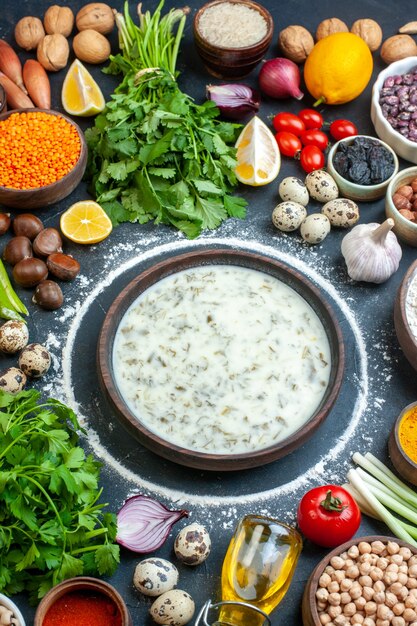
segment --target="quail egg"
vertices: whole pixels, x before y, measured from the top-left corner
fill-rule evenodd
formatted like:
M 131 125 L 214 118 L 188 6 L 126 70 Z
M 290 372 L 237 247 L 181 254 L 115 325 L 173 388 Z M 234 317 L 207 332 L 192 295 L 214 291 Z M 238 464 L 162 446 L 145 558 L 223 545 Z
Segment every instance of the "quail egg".
M 329 220 L 326 215 L 318 213 L 307 216 L 306 218 L 302 223 L 300 227 L 300 232 L 304 241 L 311 244 L 318 244 L 324 240 L 330 231 L 331 226 Z
M 135 569 L 133 580 L 134 585 L 138 591 L 148 596 L 158 596 L 173 589 L 177 586 L 179 574 L 176 566 L 167 560 L 160 558 L 147 558 L 138 563 Z
M 0 372 L 0 389 L 9 393 L 14 394 L 22 391 L 26 383 L 27 379 L 25 373 L 21 370 L 15 367 L 10 367 Z
M 164 593 L 155 600 L 151 606 L 149 612 L 153 620 L 158 624 L 172 626 L 183 626 L 191 620 L 194 614 L 195 608 L 195 603 L 189 594 L 182 590 L 173 589 Z
M 200 564 L 206 560 L 210 553 L 211 549 L 211 540 L 207 529 L 201 524 L 195 522 L 181 529 L 176 538 L 174 544 L 174 550 L 178 559 L 185 564 L 194 566 Z
M 328 202 L 323 206 L 321 210 L 323 214 L 327 216 L 332 226 L 343 228 L 348 228 L 356 223 L 359 218 L 359 207 L 354 201 L 344 198 L 339 198 Z
M 289 201 L 297 203 L 302 205 L 307 206 L 309 199 L 309 194 L 305 184 L 302 180 L 298 178 L 293 176 L 289 176 L 282 180 L 279 186 L 279 195 L 283 201 Z
M 11 354 L 15 353 L 24 348 L 27 344 L 29 339 L 29 335 L 26 323 L 22 321 L 14 320 L 9 320 L 0 327 L 0 351 Z
M 317 201 L 325 203 L 338 197 L 339 191 L 336 182 L 330 174 L 323 170 L 315 170 L 306 175 L 305 184 L 311 197 Z
M 22 351 L 19 356 L 19 360 L 18 361 L 20 369 L 28 376 L 32 378 L 37 378 L 43 376 L 49 369 L 51 362 L 51 357 L 46 347 L 38 343 L 33 343 L 27 345 Z
M 274 209 L 272 215 L 272 221 L 275 227 L 284 232 L 290 232 L 297 229 L 305 218 L 307 214 L 305 207 L 301 204 L 291 201 L 286 201 L 277 205 Z

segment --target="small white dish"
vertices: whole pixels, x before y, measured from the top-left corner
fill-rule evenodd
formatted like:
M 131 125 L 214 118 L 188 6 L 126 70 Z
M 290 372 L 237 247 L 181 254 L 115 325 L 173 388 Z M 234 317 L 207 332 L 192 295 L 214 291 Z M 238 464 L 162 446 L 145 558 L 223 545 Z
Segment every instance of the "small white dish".
M 8 609 L 13 612 L 13 617 L 19 620 L 19 626 L 26 626 L 25 620 L 22 614 L 16 604 L 8 597 L 0 593 L 0 605 L 2 605 Z

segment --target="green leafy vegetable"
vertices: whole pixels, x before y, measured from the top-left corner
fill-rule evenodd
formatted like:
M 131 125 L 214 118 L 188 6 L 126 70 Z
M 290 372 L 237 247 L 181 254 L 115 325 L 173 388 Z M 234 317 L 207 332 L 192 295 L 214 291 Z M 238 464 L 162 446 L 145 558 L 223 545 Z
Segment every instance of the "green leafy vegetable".
M 78 575 L 110 574 L 114 572 L 119 561 L 119 548 L 114 542 L 116 534 L 116 517 L 102 511 L 106 505 L 98 503 L 101 493 L 98 485 L 100 465 L 91 455 L 86 456 L 79 444 L 76 430 L 81 428 L 73 411 L 57 400 L 51 399 L 41 405 L 40 395 L 36 390 L 24 391 L 14 396 L 0 390 L 0 590 L 9 595 L 28 589 L 33 600 L 40 598 L 54 585 L 67 578 Z
M 237 183 L 234 171 L 236 164 L 236 153 L 234 145 L 241 126 L 218 120 L 219 111 L 211 100 L 199 105 L 179 89 L 175 76 L 177 56 L 186 18 L 185 10 L 173 9 L 161 17 L 162 1 L 153 14 L 139 12 L 140 25 L 136 26 L 129 15 L 127 2 L 124 14 L 116 15 L 121 53 L 113 57 L 107 72 L 124 74 L 123 80 L 114 92 L 103 113 L 96 118 L 94 127 L 85 131 L 90 154 L 87 173 L 91 179 L 93 194 L 109 215 L 114 225 L 126 221 L 143 223 L 153 220 L 157 223 L 171 224 L 185 233 L 190 239 L 198 236 L 204 228 L 214 229 L 228 217 L 244 218 L 247 201 L 230 195 Z

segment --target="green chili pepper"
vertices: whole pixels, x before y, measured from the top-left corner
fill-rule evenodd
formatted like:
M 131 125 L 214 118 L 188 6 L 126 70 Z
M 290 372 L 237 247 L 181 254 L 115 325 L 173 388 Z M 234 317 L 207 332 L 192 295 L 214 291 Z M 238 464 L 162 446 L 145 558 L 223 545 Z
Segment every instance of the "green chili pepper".
M 28 311 L 25 305 L 18 297 L 11 284 L 3 262 L 0 259 L 0 307 L 7 309 L 10 311 L 27 315 Z
M 5 306 L 0 305 L 0 318 L 2 318 L 8 320 L 14 320 L 23 321 L 25 322 L 24 318 L 17 312 Z

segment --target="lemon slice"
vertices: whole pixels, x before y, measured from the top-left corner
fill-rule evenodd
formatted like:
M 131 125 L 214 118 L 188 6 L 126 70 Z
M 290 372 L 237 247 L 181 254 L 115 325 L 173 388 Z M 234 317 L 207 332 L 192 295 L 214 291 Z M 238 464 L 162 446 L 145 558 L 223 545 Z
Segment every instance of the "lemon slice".
M 236 143 L 238 164 L 235 170 L 236 176 L 239 181 L 247 185 L 256 186 L 266 185 L 274 180 L 277 176 L 279 172 L 281 164 L 281 159 L 277 143 L 273 134 L 259 117 L 255 116 L 245 125 Z
M 105 239 L 112 232 L 112 225 L 111 220 L 99 204 L 90 200 L 76 202 L 60 216 L 60 228 L 65 237 L 76 243 L 85 244 L 92 244 L 97 243 Z
M 61 97 L 64 109 L 68 114 L 85 117 L 96 115 L 105 108 L 105 100 L 100 88 L 92 76 L 80 61 L 76 59 L 69 68 L 64 80 Z

